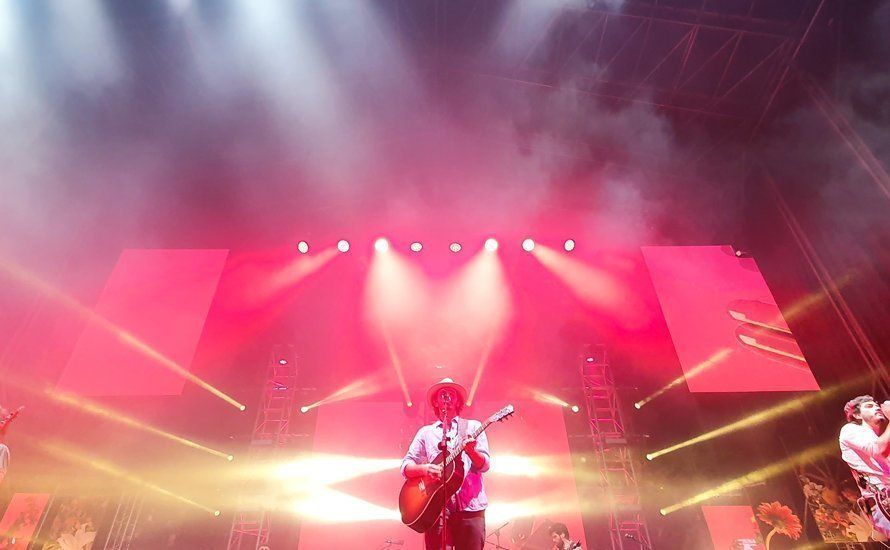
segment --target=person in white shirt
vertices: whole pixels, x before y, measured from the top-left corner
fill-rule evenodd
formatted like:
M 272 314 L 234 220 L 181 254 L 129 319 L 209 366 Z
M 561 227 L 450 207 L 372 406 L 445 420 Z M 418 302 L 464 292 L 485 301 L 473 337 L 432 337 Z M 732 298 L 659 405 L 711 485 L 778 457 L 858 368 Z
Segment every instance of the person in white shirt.
M 9 465 L 9 458 L 10 454 L 9 449 L 4 443 L 5 436 L 5 432 L 10 416 L 9 411 L 1 406 L 0 407 L 0 483 L 1 485 L 6 475 Z
M 464 438 L 465 447 L 461 457 L 461 462 L 464 469 L 464 479 L 456 494 L 446 502 L 448 548 L 455 550 L 482 550 L 485 544 L 485 512 L 488 502 L 482 479 L 483 474 L 490 469 L 490 457 L 487 436 L 483 431 L 476 440 L 468 435 Z M 453 446 L 458 444 L 459 426 L 462 421 L 460 414 L 467 399 L 467 390 L 449 378 L 445 378 L 428 389 L 427 400 L 439 418 L 437 422 L 420 428 L 410 446 L 401 466 L 401 473 L 408 478 L 424 477 L 438 480 L 443 474 L 442 465 L 430 463 L 440 451 L 439 446 L 442 440 L 443 422 L 449 422 L 448 435 Z M 442 528 L 438 523 L 425 532 L 425 549 L 430 550 L 442 550 Z M 478 420 L 466 420 L 467 434 L 482 427 Z
M 879 405 L 873 397 L 866 395 L 853 398 L 845 404 L 844 410 L 847 422 L 840 431 L 839 440 L 842 458 L 850 467 L 861 491 L 863 508 L 871 515 L 875 530 L 890 537 L 890 458 L 890 432 L 887 428 L 890 411 L 890 400 Z

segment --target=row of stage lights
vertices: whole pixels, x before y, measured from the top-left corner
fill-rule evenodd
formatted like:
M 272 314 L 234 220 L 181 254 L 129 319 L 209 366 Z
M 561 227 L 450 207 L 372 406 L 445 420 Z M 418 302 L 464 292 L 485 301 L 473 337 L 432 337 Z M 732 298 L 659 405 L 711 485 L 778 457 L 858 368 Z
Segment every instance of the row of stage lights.
M 375 250 L 379 252 L 384 252 L 389 250 L 391 246 L 390 241 L 385 238 L 378 238 L 374 243 Z M 497 251 L 500 245 L 496 239 L 492 238 L 488 238 L 484 243 L 485 250 L 492 252 Z M 530 238 L 526 238 L 521 243 L 521 248 L 527 252 L 532 252 L 536 245 L 535 241 Z M 337 248 L 341 253 L 345 253 L 349 251 L 351 247 L 349 241 L 343 239 L 338 241 Z M 302 254 L 308 254 L 310 247 L 307 241 L 300 241 L 297 245 L 297 250 Z M 410 244 L 409 249 L 412 252 L 417 253 L 421 252 L 424 248 L 423 244 L 419 241 L 415 241 Z M 575 241 L 572 239 L 568 239 L 563 242 L 563 247 L 566 252 L 572 252 L 575 248 Z M 454 253 L 460 253 L 463 249 L 463 245 L 456 241 L 449 244 L 449 250 Z

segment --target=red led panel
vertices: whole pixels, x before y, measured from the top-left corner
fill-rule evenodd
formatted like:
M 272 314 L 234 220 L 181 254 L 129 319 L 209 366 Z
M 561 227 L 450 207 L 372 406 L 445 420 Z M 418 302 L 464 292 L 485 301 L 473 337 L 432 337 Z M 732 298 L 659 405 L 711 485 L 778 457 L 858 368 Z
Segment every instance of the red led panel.
M 818 385 L 804 357 L 754 260 L 737 257 L 729 246 L 691 246 L 687 247 L 643 247 L 643 253 L 690 392 L 742 392 L 819 390 Z
M 7 549 L 26 550 L 39 524 L 49 500 L 50 494 L 15 493 L 12 498 L 0 522 L 0 547 Z
M 131 249 L 122 253 L 94 309 L 95 316 L 86 315 L 87 324 L 59 381 L 59 388 L 83 395 L 95 396 L 178 395 L 182 391 L 185 379 L 163 364 L 169 360 L 188 370 L 201 335 L 206 317 L 228 254 L 228 250 L 161 250 Z
M 751 506 L 702 506 L 702 511 L 710 533 L 715 550 L 731 549 L 736 550 L 763 550 L 763 545 L 758 542 L 760 535 L 759 529 L 754 519 L 754 512 Z

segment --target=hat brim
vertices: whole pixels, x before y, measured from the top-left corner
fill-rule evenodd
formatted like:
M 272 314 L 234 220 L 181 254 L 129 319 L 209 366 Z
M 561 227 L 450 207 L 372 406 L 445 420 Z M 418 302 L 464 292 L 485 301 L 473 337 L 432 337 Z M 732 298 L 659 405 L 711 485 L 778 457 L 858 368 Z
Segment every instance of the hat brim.
M 459 384 L 454 382 L 439 382 L 430 387 L 427 393 L 427 402 L 434 407 L 435 407 L 434 399 L 437 392 L 444 388 L 453 388 L 459 395 L 463 404 L 466 404 L 468 394 L 466 388 Z

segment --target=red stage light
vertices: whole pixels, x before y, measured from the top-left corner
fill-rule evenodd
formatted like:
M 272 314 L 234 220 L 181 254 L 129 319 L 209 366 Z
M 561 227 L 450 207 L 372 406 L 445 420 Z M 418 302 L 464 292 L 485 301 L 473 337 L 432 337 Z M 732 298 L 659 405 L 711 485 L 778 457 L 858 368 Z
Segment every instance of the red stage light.
M 337 242 L 337 248 L 340 252 L 345 253 L 349 251 L 350 247 L 350 243 L 346 240 L 344 239 Z
M 423 247 L 422 243 L 418 242 L 413 242 L 410 246 L 411 251 L 415 252 L 419 252 L 421 251 Z
M 485 242 L 484 246 L 487 251 L 494 252 L 498 250 L 499 244 L 497 240 L 493 238 L 488 238 Z
M 379 238 L 375 241 L 374 246 L 375 250 L 379 252 L 384 252 L 388 251 L 389 247 L 389 243 L 387 239 L 383 238 Z
M 297 247 L 298 251 L 302 254 L 306 254 L 309 250 L 309 246 L 307 242 L 305 241 L 300 241 L 297 245 Z
M 522 249 L 526 251 L 527 252 L 531 252 L 535 247 L 535 242 L 532 238 L 527 238 L 523 240 L 522 245 Z
M 462 247 L 459 242 L 453 242 L 449 247 L 449 248 L 453 253 L 457 253 L 461 251 Z
M 564 244 L 564 249 L 568 252 L 570 252 L 574 250 L 575 246 L 575 241 L 572 239 L 567 239 Z

